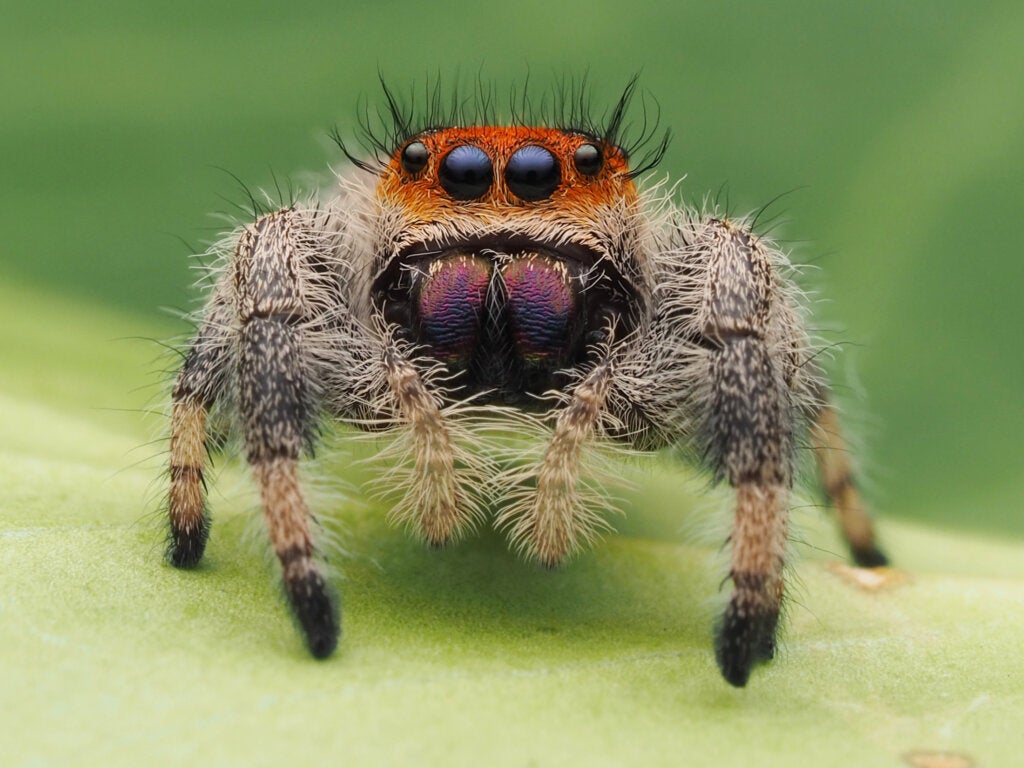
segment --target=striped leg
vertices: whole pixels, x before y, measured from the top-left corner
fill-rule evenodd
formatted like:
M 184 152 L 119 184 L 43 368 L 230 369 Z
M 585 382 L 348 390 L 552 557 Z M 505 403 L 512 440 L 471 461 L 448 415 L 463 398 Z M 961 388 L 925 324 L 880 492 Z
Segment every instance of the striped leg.
M 170 481 L 169 498 L 170 536 L 166 557 L 173 566 L 185 568 L 197 565 L 204 552 L 209 532 L 209 517 L 205 509 L 203 478 L 205 458 L 205 439 L 206 407 L 199 399 L 176 391 L 172 415 L 170 458 Z
M 794 410 L 786 380 L 785 345 L 771 342 L 784 334 L 771 326 L 773 303 L 780 301 L 770 255 L 756 238 L 731 222 L 711 220 L 700 248 L 707 261 L 707 280 L 701 314 L 703 332 L 709 352 L 710 397 L 706 423 L 706 441 L 717 470 L 737 491 L 731 558 L 732 595 L 716 629 L 716 657 L 724 678 L 735 686 L 744 686 L 754 665 L 772 658 L 783 592 L 783 575 L 792 469 Z
M 815 365 L 801 315 L 799 292 L 789 283 L 787 258 L 769 242 L 753 235 L 741 224 L 680 209 L 661 249 L 650 254 L 654 300 L 648 333 L 650 342 L 625 354 L 609 398 L 613 414 L 626 428 L 626 436 L 640 449 L 695 441 L 718 479 L 726 479 L 735 491 L 735 516 L 731 535 L 730 600 L 716 626 L 715 649 L 718 664 L 728 683 L 745 686 L 754 665 L 772 658 L 783 598 L 788 519 L 797 427 L 809 423 L 821 474 L 857 562 L 863 565 L 884 563 L 867 516 L 855 490 L 835 411 L 828 403 L 824 373 Z
M 185 568 L 196 566 L 203 555 L 209 531 L 209 518 L 205 506 L 204 471 L 206 455 L 206 419 L 208 411 L 222 393 L 229 360 L 228 351 L 228 329 L 229 305 L 216 295 L 206 320 L 187 357 L 173 390 L 170 447 L 170 484 L 168 504 L 170 533 L 166 557 L 173 566 Z
M 239 403 L 247 455 L 257 481 L 271 542 L 281 564 L 285 589 L 312 656 L 323 658 L 334 652 L 340 631 L 338 613 L 316 561 L 310 514 L 298 483 L 298 459 L 304 448 L 313 442 L 315 411 L 311 378 L 314 365 L 302 324 L 305 316 L 304 296 L 315 290 L 298 213 L 286 209 L 263 217 L 241 237 L 235 262 L 240 329 L 238 371 Z
M 845 443 L 835 409 L 827 403 L 819 412 L 811 431 L 813 446 L 824 488 L 835 510 L 843 536 L 850 548 L 852 556 L 857 565 L 864 567 L 885 566 L 888 562 L 887 556 L 879 549 L 870 516 L 856 488 Z
M 722 469 L 736 492 L 730 574 L 733 584 L 732 596 L 716 630 L 716 656 L 724 677 L 735 686 L 744 686 L 754 664 L 772 659 L 783 590 L 783 578 L 791 478 L 791 425 L 789 421 L 787 393 L 762 342 L 754 337 L 725 337 L 712 363 L 714 394 L 711 418 L 714 430 L 711 439 L 717 441 Z

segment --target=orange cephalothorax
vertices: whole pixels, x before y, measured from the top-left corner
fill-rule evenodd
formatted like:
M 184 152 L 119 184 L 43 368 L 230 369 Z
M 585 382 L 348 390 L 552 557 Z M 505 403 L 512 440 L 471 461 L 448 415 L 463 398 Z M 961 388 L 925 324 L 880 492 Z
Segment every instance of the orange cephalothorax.
M 551 128 L 517 126 L 505 127 L 480 126 L 431 130 L 412 137 L 395 150 L 381 176 L 377 196 L 415 212 L 418 218 L 430 220 L 458 213 L 464 216 L 469 203 L 475 210 L 488 209 L 495 212 L 518 208 L 557 208 L 567 213 L 590 210 L 600 203 L 636 200 L 636 191 L 624 152 L 619 147 L 584 133 Z

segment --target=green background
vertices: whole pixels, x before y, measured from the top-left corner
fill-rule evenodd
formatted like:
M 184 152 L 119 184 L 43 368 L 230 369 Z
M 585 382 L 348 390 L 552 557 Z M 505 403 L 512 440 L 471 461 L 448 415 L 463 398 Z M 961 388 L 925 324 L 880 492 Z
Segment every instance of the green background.
M 0 446 L 3 462 L 0 657 L 7 750 L 28 765 L 98 756 L 130 765 L 133 754 L 255 764 L 282 756 L 471 762 L 475 755 L 514 765 L 633 762 L 715 764 L 736 762 L 834 764 L 848 752 L 863 765 L 897 764 L 917 747 L 979 753 L 979 765 L 1024 746 L 994 712 L 1022 714 L 1018 666 L 1024 517 L 1020 435 L 1024 433 L 1020 221 L 1024 201 L 1024 9 L 1016 2 L 787 2 L 775 3 L 297 3 L 49 4 L 4 8 L 0 39 Z M 734 211 L 754 210 L 782 193 L 775 233 L 816 269 L 810 280 L 825 299 L 817 314 L 845 348 L 834 367 L 887 544 L 910 584 L 870 596 L 848 588 L 826 565 L 841 548 L 818 510 L 797 513 L 801 554 L 786 651 L 742 693 L 722 689 L 708 651 L 720 526 L 709 535 L 699 482 L 660 464 L 625 496 L 629 518 L 595 551 L 554 577 L 517 562 L 490 535 L 435 556 L 380 523 L 383 511 L 362 501 L 332 520 L 348 630 L 338 657 L 324 665 L 307 662 L 277 599 L 243 471 L 229 462 L 212 497 L 217 516 L 207 567 L 184 575 L 160 565 L 161 417 L 168 359 L 151 340 L 180 337 L 187 327 L 162 308 L 194 307 L 189 254 L 217 237 L 218 213 L 246 201 L 233 176 L 256 188 L 323 172 L 340 157 L 326 136 L 332 126 L 352 136 L 358 100 L 379 102 L 378 71 L 401 89 L 458 72 L 506 85 L 588 73 L 599 113 L 635 72 L 674 138 L 662 166 L 691 202 L 722 189 Z

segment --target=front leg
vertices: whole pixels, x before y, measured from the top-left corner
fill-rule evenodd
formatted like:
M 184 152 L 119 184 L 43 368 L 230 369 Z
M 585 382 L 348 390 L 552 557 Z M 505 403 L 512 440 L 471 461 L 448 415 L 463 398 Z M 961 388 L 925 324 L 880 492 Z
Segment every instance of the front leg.
M 625 436 L 642 449 L 671 444 L 694 446 L 716 475 L 735 488 L 735 518 L 730 538 L 732 594 L 715 630 L 715 654 L 723 676 L 733 685 L 744 686 L 754 665 L 772 658 L 784 587 L 783 574 L 793 464 L 795 423 L 803 412 L 794 406 L 797 372 L 805 355 L 804 336 L 780 271 L 785 259 L 741 227 L 724 219 L 703 218 L 684 210 L 676 212 L 666 240 L 651 257 L 655 304 L 644 340 L 624 362 L 610 397 L 613 413 L 627 428 Z
M 730 575 L 734 586 L 730 599 L 716 629 L 716 658 L 725 680 L 736 686 L 744 686 L 754 665 L 772 658 L 782 598 L 789 500 L 793 474 L 793 438 L 795 413 L 788 384 L 786 358 L 793 340 L 785 337 L 798 329 L 772 328 L 773 306 L 780 298 L 770 254 L 754 236 L 729 221 L 710 219 L 694 246 L 694 254 L 707 264 L 703 301 L 696 318 L 703 344 L 708 350 L 709 399 L 703 427 L 705 448 L 717 473 L 727 479 L 736 492 Z
M 234 267 L 238 320 L 240 331 L 237 371 L 239 403 L 247 457 L 257 481 L 271 543 L 280 562 L 286 594 L 313 656 L 322 659 L 334 651 L 339 635 L 338 612 L 316 558 L 310 514 L 298 481 L 298 459 L 304 448 L 312 444 L 316 414 L 313 387 L 314 363 L 306 333 L 319 322 L 307 310 L 310 295 L 330 295 L 312 262 L 316 255 L 303 237 L 305 224 L 300 213 L 289 209 L 267 215 L 245 231 L 239 241 Z
M 731 598 L 715 629 L 715 651 L 722 674 L 733 685 L 744 686 L 754 665 L 772 658 L 784 589 L 783 574 L 796 439 L 808 427 L 826 489 L 837 509 L 844 534 L 859 564 L 883 564 L 869 519 L 857 495 L 835 413 L 828 399 L 824 375 L 813 361 L 798 302 L 798 293 L 787 280 L 788 260 L 779 250 L 734 222 L 677 209 L 650 257 L 654 302 L 642 342 L 623 361 L 609 396 L 613 416 L 625 427 L 622 436 L 641 449 L 673 445 L 694 446 L 711 469 L 735 489 L 735 515 L 731 537 Z

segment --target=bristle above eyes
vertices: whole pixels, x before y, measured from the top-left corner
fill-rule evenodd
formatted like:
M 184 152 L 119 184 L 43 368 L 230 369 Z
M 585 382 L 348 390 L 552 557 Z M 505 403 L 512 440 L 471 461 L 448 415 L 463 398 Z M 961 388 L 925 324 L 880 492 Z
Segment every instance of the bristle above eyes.
M 642 95 L 635 120 L 630 119 L 639 82 L 637 75 L 630 79 L 611 108 L 596 113 L 593 106 L 592 85 L 585 76 L 577 79 L 565 78 L 539 92 L 527 83 L 522 87 L 510 89 L 506 110 L 497 109 L 496 86 L 479 78 L 469 94 L 456 76 L 451 87 L 443 85 L 440 78 L 424 85 L 421 92 L 410 88 L 408 95 L 400 94 L 380 76 L 385 106 L 371 110 L 368 99 L 357 106 L 359 126 L 355 142 L 362 151 L 353 151 L 337 127 L 331 135 L 347 158 L 362 169 L 377 173 L 403 143 L 425 132 L 442 128 L 487 125 L 534 126 L 549 127 L 586 135 L 596 142 L 617 146 L 633 159 L 630 175 L 637 176 L 655 167 L 666 153 L 671 133 L 659 129 L 659 112 L 656 101 L 652 112 Z

